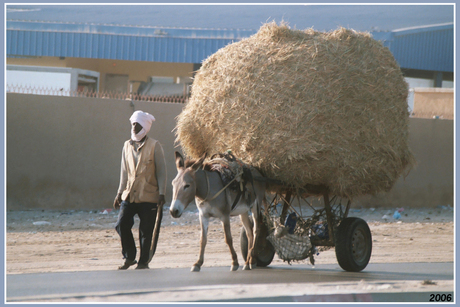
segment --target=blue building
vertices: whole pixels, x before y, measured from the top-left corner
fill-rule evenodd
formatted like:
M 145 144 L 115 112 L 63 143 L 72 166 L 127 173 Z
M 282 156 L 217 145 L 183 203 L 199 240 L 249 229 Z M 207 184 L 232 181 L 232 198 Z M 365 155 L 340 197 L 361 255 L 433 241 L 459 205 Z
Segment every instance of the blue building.
M 194 29 L 155 27 L 117 26 L 111 25 L 18 21 L 6 21 L 6 40 L 7 64 L 52 67 L 67 67 L 94 71 L 100 73 L 99 90 L 124 92 L 137 91 L 141 84 L 153 81 L 168 84 L 190 84 L 193 74 L 207 57 L 226 45 L 254 34 L 258 30 L 210 29 Z M 406 77 L 410 79 L 422 80 L 426 86 L 437 87 L 453 87 L 454 45 L 453 23 L 402 29 L 385 32 L 371 32 L 374 38 L 381 41 L 392 52 Z M 169 92 L 182 92 L 182 85 L 178 86 L 170 85 Z

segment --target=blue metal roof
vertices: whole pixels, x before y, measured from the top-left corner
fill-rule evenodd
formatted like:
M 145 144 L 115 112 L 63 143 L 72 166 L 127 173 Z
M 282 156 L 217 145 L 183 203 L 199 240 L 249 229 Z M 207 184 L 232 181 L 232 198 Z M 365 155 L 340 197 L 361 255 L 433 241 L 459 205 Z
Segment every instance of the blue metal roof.
M 408 69 L 426 70 L 430 71 L 449 72 L 453 72 L 454 64 L 454 38 L 453 23 L 444 24 L 410 28 L 400 29 L 390 32 L 378 33 L 380 32 L 372 33 L 374 38 L 382 41 L 384 45 L 388 47 L 401 67 Z
M 163 62 L 201 63 L 204 59 L 226 45 L 257 32 L 253 30 L 225 29 L 192 29 L 141 27 L 79 24 L 51 23 L 16 21 L 7 21 L 7 55 L 24 56 L 39 56 L 72 57 Z
M 214 29 L 192 28 L 180 28 L 162 27 L 140 26 L 117 25 L 99 24 L 87 24 L 69 23 L 47 22 L 19 21 L 7 20 L 7 30 L 39 31 L 52 32 L 79 33 L 123 35 L 149 37 L 164 37 L 187 38 L 213 38 L 240 39 L 256 33 L 257 30 L 237 29 Z
M 231 43 L 254 34 L 258 30 L 224 29 L 196 29 L 153 27 L 142 27 L 107 25 L 18 21 L 7 21 L 6 44 L 8 56 L 45 56 L 94 58 L 120 60 L 191 63 L 200 63 L 219 49 Z M 402 68 L 434 71 L 453 72 L 453 23 L 439 25 L 395 30 L 391 32 L 371 32 L 375 39 L 380 40 L 389 48 Z

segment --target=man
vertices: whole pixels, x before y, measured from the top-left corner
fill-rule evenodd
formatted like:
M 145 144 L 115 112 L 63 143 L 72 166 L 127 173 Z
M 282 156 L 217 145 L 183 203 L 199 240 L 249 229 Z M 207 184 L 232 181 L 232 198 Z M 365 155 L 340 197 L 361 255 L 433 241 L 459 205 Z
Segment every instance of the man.
M 132 114 L 130 121 L 132 126 L 131 139 L 125 142 L 122 153 L 120 183 L 117 195 L 114 202 L 114 208 L 120 210 L 115 228 L 120 236 L 124 263 L 117 269 L 124 270 L 137 263 L 136 269 L 149 269 L 148 264 L 150 260 L 150 252 L 157 213 L 157 209 L 165 203 L 166 180 L 166 167 L 163 149 L 159 142 L 147 136 L 152 124 L 155 119 L 151 114 L 141 111 L 137 111 Z M 132 231 L 136 213 L 140 220 L 139 228 L 140 256 L 138 263 L 136 259 L 136 247 Z M 161 213 L 159 211 L 161 224 Z

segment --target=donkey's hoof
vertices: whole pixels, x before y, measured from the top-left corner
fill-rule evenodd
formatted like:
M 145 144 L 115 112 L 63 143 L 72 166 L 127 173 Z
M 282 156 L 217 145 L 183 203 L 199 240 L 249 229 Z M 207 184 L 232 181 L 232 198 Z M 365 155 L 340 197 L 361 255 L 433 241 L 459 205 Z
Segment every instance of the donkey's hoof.
M 255 262 L 254 264 L 250 264 L 250 269 L 252 270 L 256 268 L 257 268 L 257 266 Z
M 200 267 L 195 265 L 195 267 L 194 265 L 191 269 L 191 272 L 199 272 L 200 271 Z
M 230 269 L 230 271 L 237 271 L 239 267 L 239 265 L 232 265 Z
M 243 268 L 243 270 L 251 270 L 250 266 L 246 264 L 245 264 Z

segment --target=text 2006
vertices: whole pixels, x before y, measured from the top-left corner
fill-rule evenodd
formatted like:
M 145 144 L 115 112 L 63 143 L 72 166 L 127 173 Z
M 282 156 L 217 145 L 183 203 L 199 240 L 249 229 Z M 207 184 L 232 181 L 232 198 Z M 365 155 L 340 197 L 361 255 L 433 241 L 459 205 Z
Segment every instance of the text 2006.
M 452 294 L 430 294 L 430 302 L 450 302 L 452 299 Z

